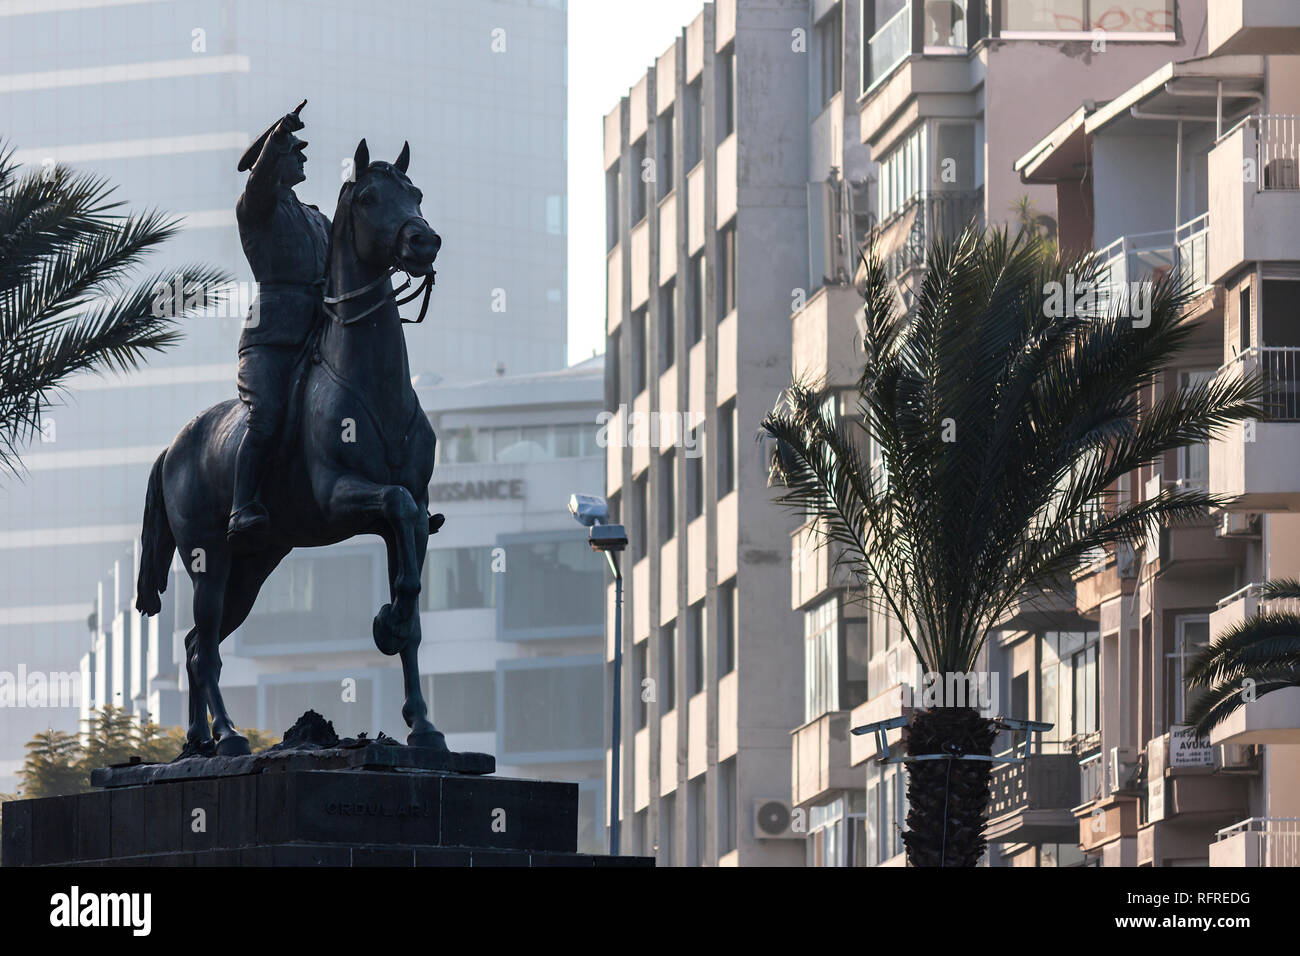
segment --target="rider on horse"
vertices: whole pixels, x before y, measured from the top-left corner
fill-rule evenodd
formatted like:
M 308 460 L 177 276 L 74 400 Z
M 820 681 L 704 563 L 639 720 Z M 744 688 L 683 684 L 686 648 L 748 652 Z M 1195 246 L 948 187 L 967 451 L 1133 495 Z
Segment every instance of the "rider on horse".
M 236 458 L 233 504 L 227 532 L 227 540 L 238 550 L 252 549 L 271 527 L 268 512 L 258 498 L 259 487 L 289 400 L 291 371 L 306 341 L 319 322 L 331 223 L 316 207 L 300 202 L 292 188 L 305 180 L 305 142 L 292 135 L 305 126 L 299 116 L 306 100 L 259 137 L 242 156 L 237 169 L 250 175 L 236 208 L 240 242 L 259 288 L 239 342 L 238 391 L 247 409 L 247 429 Z

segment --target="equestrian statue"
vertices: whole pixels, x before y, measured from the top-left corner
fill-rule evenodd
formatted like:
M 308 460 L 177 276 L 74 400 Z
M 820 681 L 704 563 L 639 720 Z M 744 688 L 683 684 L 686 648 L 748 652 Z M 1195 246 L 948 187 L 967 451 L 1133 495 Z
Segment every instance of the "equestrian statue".
M 305 101 L 260 136 L 244 154 L 237 169 L 250 175 L 236 208 L 241 244 L 259 287 L 239 342 L 238 398 L 212 406 L 185 425 L 152 467 L 146 493 L 136 608 L 148 616 L 158 613 L 176 551 L 193 582 L 193 625 L 184 641 L 190 700 L 185 756 L 244 756 L 251 751 L 226 710 L 220 688 L 220 643 L 246 619 L 265 580 L 293 548 L 331 545 L 363 534 L 377 534 L 386 542 L 390 599 L 375 615 L 372 635 L 381 653 L 401 656 L 409 746 L 446 750 L 445 739 L 429 719 L 418 668 L 420 586 L 428 538 L 443 522 L 426 511 L 436 438 L 411 384 L 400 305 L 424 293 L 419 322 L 427 311 L 440 239 L 420 212 L 421 192 L 408 177 L 409 143 L 394 162 L 372 161 L 364 138 L 355 150 L 353 176 L 341 189 L 333 221 L 293 193 L 304 178 L 306 142 L 296 138 Z M 391 277 L 400 270 L 411 278 L 394 290 Z M 409 297 L 397 297 L 415 278 L 421 282 Z

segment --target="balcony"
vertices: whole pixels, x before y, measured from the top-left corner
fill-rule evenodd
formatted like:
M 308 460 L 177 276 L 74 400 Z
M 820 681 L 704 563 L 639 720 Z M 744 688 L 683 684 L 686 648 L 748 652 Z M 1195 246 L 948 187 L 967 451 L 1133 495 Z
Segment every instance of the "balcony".
M 1134 283 L 1152 281 L 1173 273 L 1197 295 L 1210 287 L 1207 264 L 1209 233 L 1209 215 L 1208 211 L 1184 223 L 1174 230 L 1163 230 L 1123 236 L 1098 251 L 1099 268 L 1097 273 L 1098 305 L 1103 312 L 1124 302 Z
M 1235 423 L 1209 444 L 1209 486 L 1211 493 L 1229 498 L 1226 511 L 1258 511 L 1296 510 L 1300 503 L 1300 347 L 1250 347 L 1219 369 L 1219 376 L 1259 375 L 1265 381 L 1265 393 L 1261 400 L 1264 414 L 1260 420 Z
M 1180 728 L 1175 745 L 1171 747 L 1171 733 L 1147 741 L 1146 754 L 1147 820 L 1152 823 L 1218 825 L 1237 818 L 1248 808 L 1248 780 L 1241 773 L 1221 773 L 1223 762 L 1221 753 L 1211 745 L 1196 739 L 1184 728 Z M 1179 851 L 1171 847 L 1151 847 L 1166 856 L 1203 856 L 1202 841 L 1189 855 L 1185 849 Z M 1198 840 L 1208 841 L 1209 834 L 1205 833 Z
M 990 782 L 991 795 L 986 836 L 990 842 L 1012 843 L 1074 842 L 1078 826 L 1071 810 L 1079 803 L 1079 777 L 1077 759 L 1072 752 L 1030 754 L 1022 763 L 994 766 Z
M 862 304 L 862 298 L 852 287 L 827 285 L 818 290 L 792 318 L 792 375 L 834 387 L 853 385 L 861 374 L 864 356 L 857 334 L 855 315 Z
M 866 245 L 882 259 L 889 279 L 910 286 L 910 279 L 920 279 L 912 273 L 926 268 L 931 245 L 937 241 L 954 239 L 968 223 L 975 221 L 977 225 L 983 222 L 983 189 L 970 191 L 954 191 L 917 193 L 871 231 Z
M 1208 13 L 1209 54 L 1215 56 L 1225 54 L 1289 54 L 1300 48 L 1300 7 L 1292 0 L 1209 0 Z
M 1208 168 L 1210 219 L 1215 225 L 1208 238 L 1206 257 L 1208 279 L 1213 282 L 1221 281 L 1246 263 L 1264 261 L 1291 261 L 1300 259 L 1300 232 L 1293 227 L 1300 215 L 1300 118 L 1288 115 L 1254 115 L 1224 135 L 1209 153 Z
M 915 53 L 929 56 L 963 55 L 967 52 L 969 35 L 980 31 L 970 29 L 970 16 L 982 20 L 979 3 L 972 4 L 970 0 L 904 0 L 903 6 L 883 23 L 866 41 L 864 52 L 863 92 L 869 92 L 892 74 L 898 66 Z
M 1209 865 L 1216 867 L 1300 867 L 1300 819 L 1253 817 L 1217 831 L 1215 842 L 1209 846 Z
M 862 772 L 850 765 L 850 738 L 849 731 L 850 715 L 848 711 L 836 711 L 818 717 L 792 732 L 791 786 L 792 803 L 805 806 L 829 796 L 831 792 L 863 788 Z
M 1284 688 L 1258 697 L 1246 703 L 1210 733 L 1210 741 L 1212 745 L 1284 744 L 1300 744 L 1300 688 Z M 1252 583 L 1222 599 L 1210 617 L 1210 635 L 1214 637 L 1259 613 L 1285 613 L 1300 614 L 1300 601 L 1295 599 L 1265 600 L 1260 598 L 1258 583 Z

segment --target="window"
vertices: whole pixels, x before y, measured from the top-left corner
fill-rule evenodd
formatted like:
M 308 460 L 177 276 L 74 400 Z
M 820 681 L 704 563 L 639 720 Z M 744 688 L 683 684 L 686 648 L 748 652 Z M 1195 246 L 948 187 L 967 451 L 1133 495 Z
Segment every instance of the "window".
M 504 723 L 500 730 L 500 748 L 508 754 L 521 754 L 584 751 L 599 751 L 603 744 L 603 667 L 598 660 L 565 666 L 510 667 L 502 671 L 502 696 Z
M 866 822 L 866 793 L 858 789 L 821 806 L 814 806 L 809 809 L 808 865 L 814 867 L 870 866 L 866 858 L 865 826 Z
M 1180 448 L 1178 454 L 1178 486 L 1184 490 L 1199 489 L 1204 490 L 1208 488 L 1209 442 L 1197 442 Z M 1212 370 L 1183 371 L 1180 375 L 1180 387 L 1184 390 L 1209 384 L 1217 374 Z
M 606 215 L 607 237 L 607 252 L 612 251 L 619 241 L 620 231 L 619 208 L 619 201 L 621 185 L 621 174 L 620 167 L 617 163 L 606 172 Z
M 967 192 L 974 190 L 976 185 L 976 131 L 973 123 L 940 122 L 935 125 L 935 145 L 930 181 L 938 192 L 952 191 Z
M 648 194 L 651 184 L 646 180 L 655 178 L 647 169 L 646 140 L 644 136 L 631 147 L 632 167 L 630 171 L 636 178 L 632 185 L 630 221 L 634 225 L 640 222 L 646 217 L 648 205 Z
M 804 719 L 807 722 L 839 709 L 839 597 L 833 596 L 828 600 L 804 613 L 805 700 Z
M 823 19 L 816 27 L 820 85 L 820 96 L 819 105 L 823 108 L 842 87 L 842 10 L 840 6 L 836 6 L 832 13 Z
M 659 331 L 659 366 L 661 374 L 673 366 L 675 359 L 675 324 L 676 316 L 675 303 L 676 287 L 675 280 L 671 280 L 660 288 L 659 295 L 658 323 Z
M 878 203 L 880 219 L 884 221 L 894 214 L 922 190 L 925 146 L 924 127 L 919 127 L 881 160 L 878 173 Z
M 648 705 L 645 682 L 649 676 L 648 671 L 648 640 L 634 644 L 632 656 L 632 669 L 633 687 L 637 702 L 636 706 L 637 729 L 646 728 L 648 720 Z
M 707 860 L 706 844 L 707 836 L 707 800 L 706 775 L 702 773 L 687 783 L 687 794 L 688 852 L 691 866 L 703 867 Z
M 720 857 L 734 850 L 737 844 L 737 801 L 736 756 L 719 763 L 718 772 L 718 835 L 719 843 L 718 852 Z
M 684 164 L 687 171 L 692 170 L 703 158 L 703 126 L 704 118 L 702 106 L 702 78 L 698 78 L 687 86 L 683 102 L 683 134 Z
M 730 673 L 735 669 L 736 655 L 737 590 L 735 578 L 720 586 L 718 593 L 718 671 L 720 676 Z
M 634 375 L 632 393 L 634 397 L 646 389 L 650 375 L 651 356 L 648 346 L 648 310 L 643 307 L 632 313 L 630 324 L 632 334 L 631 353 L 630 358 Z
M 719 410 L 718 461 L 718 496 L 720 499 L 735 488 L 737 453 L 737 416 L 734 398 Z
M 662 866 L 669 867 L 674 866 L 674 846 L 676 830 L 676 792 L 661 798 L 659 805 L 659 853 L 657 863 Z
M 660 714 L 665 714 L 675 708 L 676 649 L 675 645 L 676 629 L 675 622 L 670 622 L 661 628 L 659 634 L 660 645 L 659 650 L 659 677 L 657 691 Z
M 689 607 L 688 628 L 689 653 L 687 678 L 689 691 L 692 696 L 703 691 L 705 686 L 705 664 L 706 626 L 705 603 L 701 601 Z
M 617 408 L 622 402 L 620 364 L 621 359 L 620 350 L 621 330 L 616 330 L 608 336 L 605 356 L 606 406 L 609 409 Z
M 656 174 L 658 185 L 658 198 L 662 201 L 675 187 L 673 117 L 675 116 L 671 107 L 658 118 L 656 130 L 656 149 L 657 153 Z
M 734 44 L 718 56 L 716 63 L 716 77 L 719 119 L 719 141 L 736 131 L 737 111 L 737 79 L 735 49 Z
M 902 834 L 905 824 L 907 811 L 906 790 L 906 774 L 891 769 L 888 773 L 882 771 L 877 779 L 868 779 L 865 813 L 865 830 L 866 842 L 865 865 L 872 866 L 884 863 L 903 852 Z
M 429 548 L 426 555 L 421 596 L 421 611 L 438 611 L 496 607 L 496 578 L 492 570 L 492 546 L 457 548 Z
M 1249 283 L 1241 289 L 1239 296 L 1239 353 L 1244 354 L 1251 346 L 1251 289 Z
M 1185 675 L 1191 661 L 1210 641 L 1209 618 L 1207 614 L 1181 615 L 1176 618 L 1174 640 L 1171 652 L 1166 655 L 1165 669 L 1166 673 L 1166 728 L 1183 724 L 1186 710 L 1187 694 Z
M 1097 632 L 1045 632 L 1043 639 L 1043 660 L 1040 681 L 1042 704 L 1040 710 L 1042 720 L 1056 724 L 1056 728 L 1043 738 L 1064 741 L 1070 737 L 1094 733 L 1099 730 L 1098 700 L 1099 680 Z
M 659 456 L 659 474 L 656 481 L 659 487 L 659 516 L 658 527 L 660 544 L 674 538 L 676 522 L 675 491 L 675 482 L 676 458 L 675 449 L 670 449 Z
M 699 342 L 703 337 L 705 302 L 706 261 L 703 252 L 691 257 L 687 272 L 687 318 L 688 344 L 692 345 Z
M 604 616 L 605 568 L 601 556 L 590 549 L 585 537 L 578 536 L 559 540 L 518 541 L 505 543 L 503 563 L 498 566 L 506 572 L 493 576 L 501 581 L 502 627 L 516 638 L 528 636 L 523 632 L 546 630 L 566 630 L 581 633 L 599 633 Z M 554 600 L 557 593 L 566 596 L 563 601 Z
M 685 478 L 686 520 L 691 521 L 703 514 L 705 493 L 703 464 L 704 452 L 702 445 L 703 435 L 698 428 L 691 432 L 691 443 L 686 450 L 685 461 Z
M 718 290 L 719 321 L 731 313 L 737 306 L 737 260 L 736 231 L 734 222 L 719 232 L 718 241 Z
M 496 680 L 494 671 L 479 672 L 458 672 L 423 676 L 421 680 L 434 722 L 443 733 L 492 732 L 496 727 Z
M 633 481 L 633 499 L 632 506 L 635 536 L 634 540 L 630 542 L 633 554 L 634 562 L 646 556 L 648 545 L 648 504 L 647 473 L 644 473 Z
M 1009 33 L 1074 33 L 1098 30 L 1115 33 L 1142 33 L 1171 34 L 1175 32 L 1174 0 L 1151 0 L 1141 5 L 1120 4 L 1110 0 L 998 0 L 1001 6 L 1003 36 Z

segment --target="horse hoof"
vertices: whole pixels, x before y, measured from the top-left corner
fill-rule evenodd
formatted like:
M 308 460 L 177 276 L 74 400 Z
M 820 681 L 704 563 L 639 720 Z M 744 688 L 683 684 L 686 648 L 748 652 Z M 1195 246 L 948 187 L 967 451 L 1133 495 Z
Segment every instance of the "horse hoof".
M 177 760 L 193 757 L 211 757 L 217 753 L 217 746 L 215 741 L 209 737 L 197 741 L 187 740 Z
M 248 741 L 243 735 L 233 734 L 221 739 L 216 746 L 216 755 L 221 756 L 242 756 L 251 754 L 251 749 Z
M 372 633 L 375 644 L 379 651 L 385 655 L 391 656 L 401 653 L 408 641 L 410 635 L 395 627 L 392 622 L 393 614 L 391 604 L 384 604 L 373 620 Z
M 414 731 L 409 734 L 407 740 L 407 746 L 429 749 L 444 752 L 448 751 L 444 735 L 436 730 L 430 730 Z

